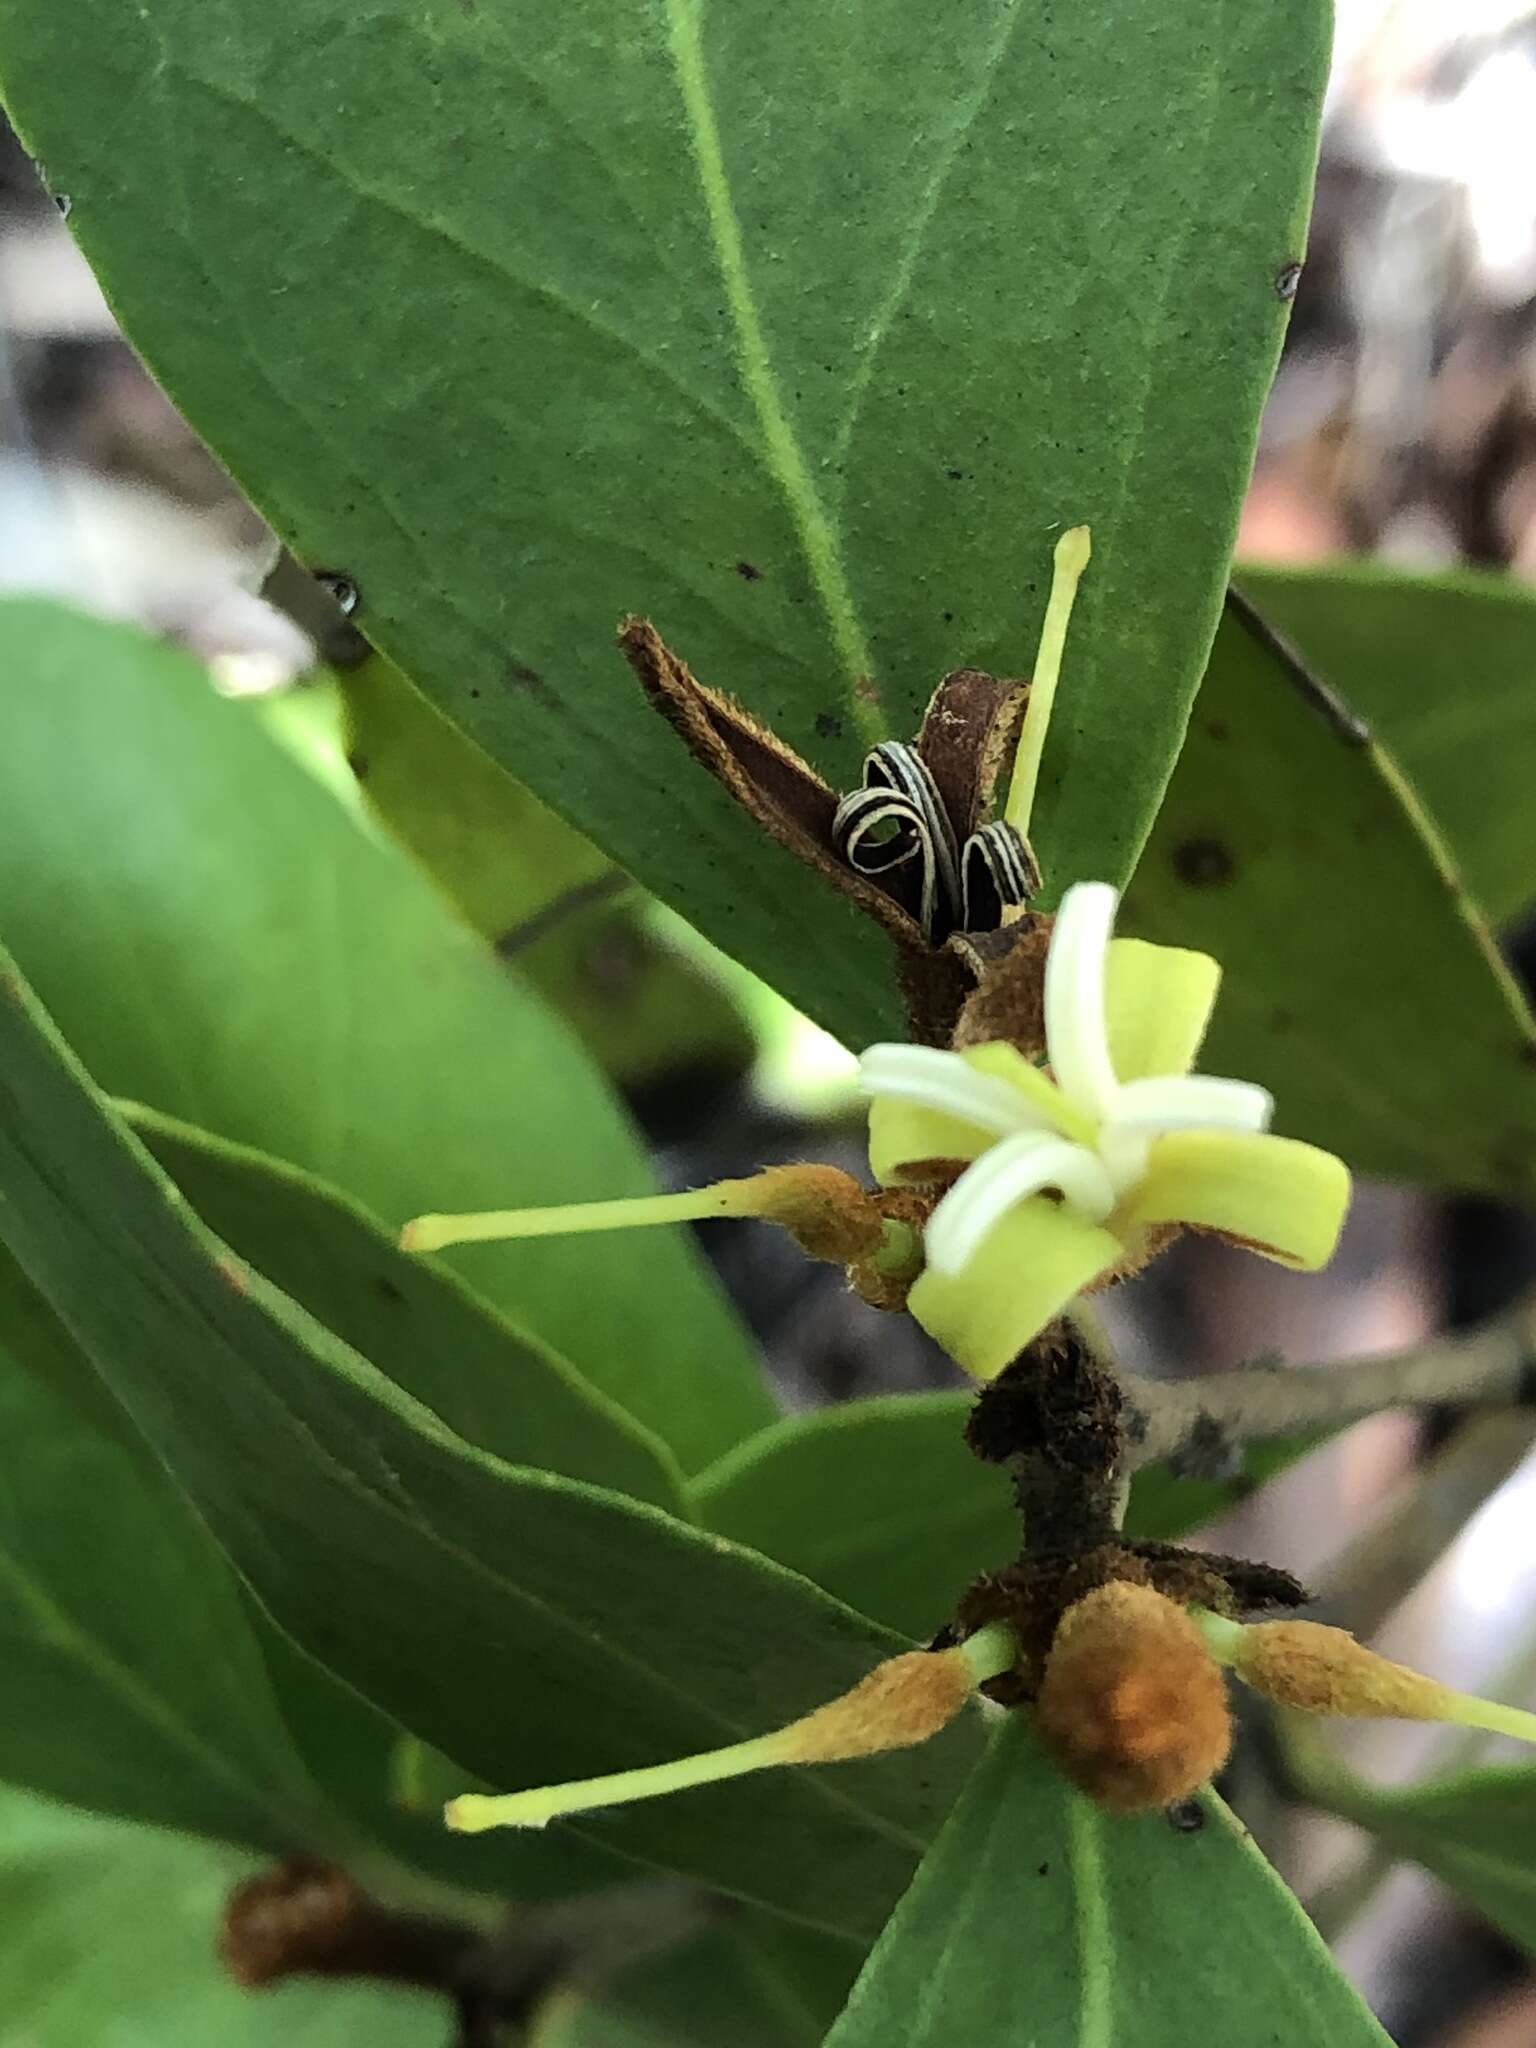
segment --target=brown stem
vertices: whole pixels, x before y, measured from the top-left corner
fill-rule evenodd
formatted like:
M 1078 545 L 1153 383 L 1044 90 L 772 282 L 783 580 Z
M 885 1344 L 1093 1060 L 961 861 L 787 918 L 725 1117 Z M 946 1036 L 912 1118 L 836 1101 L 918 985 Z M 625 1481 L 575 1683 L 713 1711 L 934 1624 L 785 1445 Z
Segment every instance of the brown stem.
M 1155 1381 L 1121 1370 L 1117 1376 L 1126 1401 L 1124 1471 L 1129 1473 L 1159 1459 L 1190 1472 L 1228 1470 L 1248 1440 L 1293 1435 L 1318 1427 L 1342 1425 L 1392 1408 L 1428 1405 L 1509 1407 L 1536 1399 L 1536 1296 L 1528 1296 L 1502 1316 L 1472 1332 L 1411 1351 L 1326 1365 L 1295 1367 L 1261 1365 L 1179 1381 Z

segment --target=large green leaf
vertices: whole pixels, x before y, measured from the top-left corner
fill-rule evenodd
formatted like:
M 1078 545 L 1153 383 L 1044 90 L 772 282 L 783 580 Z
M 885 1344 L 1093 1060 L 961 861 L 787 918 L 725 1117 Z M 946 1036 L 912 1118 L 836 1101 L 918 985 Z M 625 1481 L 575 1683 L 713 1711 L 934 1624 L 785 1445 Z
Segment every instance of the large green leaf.
M 786 1419 L 755 1435 L 698 1477 L 692 1498 L 706 1524 L 793 1567 L 873 1618 L 916 1639 L 927 1639 L 949 1617 L 960 1594 L 976 1575 L 1010 1561 L 1019 1552 L 1020 1528 L 1005 1472 L 977 1460 L 964 1445 L 963 1431 L 973 1394 L 944 1392 L 869 1399 Z M 1126 1519 L 1129 1534 L 1166 1539 L 1180 1536 L 1241 1498 L 1309 1444 L 1251 1446 L 1241 1473 L 1226 1481 L 1196 1480 L 1153 1467 L 1136 1474 Z
M 697 1939 L 588 1989 L 558 1992 L 532 2030 L 528 2048 L 723 2048 L 817 2048 L 840 2007 L 859 1963 L 859 1949 L 793 1930 L 763 1934 L 760 1915 L 749 1920 L 713 1928 Z M 784 1966 L 785 1941 L 795 1946 L 791 1969 Z
M 1261 1082 L 1277 1095 L 1277 1128 L 1339 1152 L 1361 1171 L 1529 1197 L 1536 1191 L 1536 1039 L 1523 1004 L 1474 908 L 1459 890 L 1435 834 L 1390 756 L 1338 703 L 1316 689 L 1252 619 L 1232 610 L 1224 620 L 1179 765 L 1125 905 L 1124 927 L 1147 938 L 1208 949 L 1227 974 L 1201 1065 Z
M 1512 917 L 1536 898 L 1536 830 L 1529 796 L 1536 771 L 1536 592 L 1512 578 L 1468 570 L 1440 576 L 1411 576 L 1371 562 L 1341 562 L 1314 569 L 1241 567 L 1239 584 L 1272 624 L 1292 640 L 1310 667 L 1367 718 L 1397 758 L 1434 816 L 1475 899 L 1494 919 Z
M 0 893 L 7 906 L 7 941 L 104 1088 L 291 1162 L 355 1196 L 392 1227 L 417 1210 L 496 1207 L 641 1192 L 649 1183 L 635 1140 L 600 1079 L 556 1020 L 463 929 L 408 861 L 368 835 L 244 707 L 216 699 L 195 662 L 136 633 L 37 603 L 0 604 Z M 683 1233 L 663 1231 L 483 1248 L 463 1255 L 463 1269 L 486 1298 L 549 1342 L 695 1465 L 772 1415 L 736 1323 Z
M 630 1088 L 700 1061 L 737 1072 L 750 1060 L 751 1036 L 728 990 L 650 930 L 644 897 L 624 873 L 494 762 L 378 655 L 338 677 L 346 759 L 373 814 L 424 865 L 466 917 L 560 1013 L 605 1071 Z
M 272 1849 L 319 1845 L 338 1836 L 289 1739 L 229 1568 L 190 1509 L 124 1430 L 116 1438 L 95 1428 L 63 1390 L 83 1368 L 71 1342 L 6 1255 L 0 1251 L 0 1601 L 0 1751 L 8 1778 L 80 1804 Z
M 393 1796 L 391 1760 L 401 1736 L 396 1725 L 292 1645 L 240 1585 L 220 1549 L 96 1372 L 6 1253 L 0 1250 L 0 1410 L 10 1462 L 0 1473 L 0 1615 L 6 1647 L 6 1684 L 0 1688 L 0 1742 L 7 1776 L 75 1803 L 270 1849 L 322 1851 L 362 1865 L 392 1892 L 414 1892 L 413 1872 L 502 1897 L 543 1897 L 611 1882 L 626 1867 L 589 1844 L 553 1835 L 450 1842 L 439 1821 L 404 1811 Z M 103 1568 L 110 1553 L 133 1560 L 126 1572 Z
M 515 1784 L 590 1774 L 712 1746 L 779 1723 L 849 1686 L 894 1639 L 778 1567 L 653 1509 L 553 1475 L 508 1466 L 463 1442 L 212 1237 L 84 1080 L 17 974 L 0 977 L 0 1233 L 177 1476 L 257 1595 L 294 1638 L 412 1731 L 485 1780 Z M 913 1760 L 901 1756 L 819 1771 L 786 1772 L 631 1808 L 583 1826 L 606 1844 L 835 1932 L 866 1937 L 880 1923 L 975 1752 L 975 1727 L 967 1716 Z
M 1387 2039 L 1330 1958 L 1300 1909 L 1219 1799 L 1203 1798 L 1204 1827 L 1184 1833 L 1159 1814 L 1129 1819 L 1105 1814 L 1055 1776 L 1032 1748 L 1027 1728 L 1018 1718 L 999 1735 L 870 1957 L 826 2048 L 946 2048 L 957 2042 L 1015 2041 L 1033 2048 L 1183 2048 L 1202 2038 L 1237 2048 L 1387 2048 Z
M 280 1288 L 467 1440 L 519 1464 L 538 1466 L 677 1509 L 681 1491 L 674 1465 L 661 1447 L 539 1340 L 521 1335 L 441 1265 L 402 1254 L 357 1205 L 292 1168 L 149 1111 L 129 1112 L 136 1129 L 206 1223 Z
M 1200 672 L 1304 226 L 1328 36 L 1324 4 L 1056 7 L 1043 0 L 958 0 L 936 38 L 930 13 L 903 0 L 649 0 L 500 1 L 148 0 L 125 17 L 113 0 L 12 0 L 0 44 L 3 90 L 130 333 L 175 398 L 307 561 L 355 580 L 362 626 L 498 758 L 724 945 L 856 1043 L 890 1031 L 876 943 L 755 839 L 643 706 L 609 644 L 620 611 L 648 610 L 708 680 L 740 694 L 845 781 L 870 734 L 907 732 L 941 672 L 964 661 L 1019 671 L 1041 617 L 1050 545 L 1064 522 L 1091 521 L 1097 541 L 1042 797 L 1039 838 L 1053 881 L 1126 872 L 1152 814 Z
M 240 1853 L 158 1831 L 75 1812 L 0 1786 L 0 2048 L 283 2048 L 440 2048 L 448 2015 L 442 2001 L 411 1990 L 297 1982 L 255 1995 L 239 1989 L 219 1970 L 212 1938 L 225 1897 L 256 1866 Z
M 1327 1804 L 1370 1830 L 1394 1853 L 1422 1864 L 1525 1948 L 1536 1952 L 1536 1769 L 1513 1766 L 1471 1771 L 1425 1786 L 1386 1790 L 1330 1777 Z

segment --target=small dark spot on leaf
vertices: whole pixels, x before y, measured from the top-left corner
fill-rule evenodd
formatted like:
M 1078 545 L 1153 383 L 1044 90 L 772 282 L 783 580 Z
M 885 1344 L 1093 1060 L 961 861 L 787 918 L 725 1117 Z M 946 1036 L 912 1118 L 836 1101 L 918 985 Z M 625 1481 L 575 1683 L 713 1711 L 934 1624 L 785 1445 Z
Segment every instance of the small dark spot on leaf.
M 941 621 L 947 625 L 953 623 L 955 614 L 951 611 L 946 611 L 941 614 Z
M 754 582 L 762 578 L 762 570 L 746 559 L 739 559 L 735 565 L 736 573 L 745 581 Z
M 471 687 L 469 691 L 469 695 L 472 700 L 478 700 L 482 694 L 478 687 Z
M 374 1284 L 376 1292 L 385 1300 L 398 1304 L 406 1300 L 403 1290 L 386 1274 L 374 1275 Z
M 1041 1877 L 1048 1877 L 1050 1866 L 1048 1861 L 1040 1864 L 1037 1869 L 1037 1875 Z
M 836 739 L 841 737 L 844 729 L 842 719 L 835 713 L 824 711 L 816 715 L 814 722 L 814 730 L 819 737 L 827 739 Z
M 1225 743 L 1230 737 L 1230 731 L 1227 725 L 1221 720 L 1213 719 L 1206 722 L 1205 730 L 1209 738 L 1218 743 Z
M 355 580 L 343 572 L 331 570 L 317 570 L 314 574 L 314 579 L 331 597 L 344 617 L 350 617 L 357 611 L 360 600 L 359 590 Z
M 522 689 L 538 696 L 547 697 L 551 694 L 547 682 L 538 670 L 525 663 L 509 659 L 504 670 L 504 680 L 510 687 Z
M 1269 1013 L 1268 1022 L 1270 1030 L 1277 1035 L 1285 1035 L 1293 1029 L 1296 1021 L 1294 1013 L 1283 1006 L 1275 1006 Z
M 1198 1799 L 1192 1798 L 1180 1802 L 1167 1809 L 1167 1821 L 1176 1832 L 1183 1834 L 1193 1834 L 1202 1831 L 1205 1825 L 1205 1810 Z
M 1222 887 L 1231 880 L 1235 871 L 1235 863 L 1229 848 L 1218 838 L 1206 836 L 1183 841 L 1173 852 L 1172 861 L 1174 872 L 1180 881 L 1191 887 Z
M 965 475 L 964 471 L 957 467 L 948 467 L 945 473 L 947 478 L 951 480 L 963 480 Z
M 346 754 L 347 765 L 357 780 L 361 782 L 366 779 L 369 771 L 369 762 L 367 756 L 359 750 L 353 749 Z
M 1283 301 L 1288 303 L 1296 297 L 1303 272 L 1302 263 L 1293 261 L 1281 267 L 1274 278 L 1274 286 L 1277 296 Z

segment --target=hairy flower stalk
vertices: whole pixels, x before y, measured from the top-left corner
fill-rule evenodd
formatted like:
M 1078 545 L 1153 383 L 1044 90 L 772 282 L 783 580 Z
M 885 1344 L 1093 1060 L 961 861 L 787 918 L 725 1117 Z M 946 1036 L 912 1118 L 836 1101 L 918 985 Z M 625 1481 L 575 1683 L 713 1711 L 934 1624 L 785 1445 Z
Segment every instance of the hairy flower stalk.
M 436 1251 L 456 1244 L 588 1233 L 727 1217 L 763 1219 L 787 1228 L 811 1256 L 855 1267 L 870 1262 L 882 1270 L 916 1264 L 916 1241 L 908 1226 L 886 1217 L 866 1190 L 848 1174 L 830 1166 L 808 1163 L 767 1168 L 755 1175 L 678 1193 L 496 1212 L 422 1215 L 407 1222 L 400 1235 L 401 1248 L 418 1253 Z
M 1265 1697 L 1298 1711 L 1355 1718 L 1394 1718 L 1450 1723 L 1536 1743 L 1536 1713 L 1456 1691 L 1371 1650 L 1343 1629 L 1313 1622 L 1290 1620 L 1243 1625 L 1210 1613 L 1200 1613 L 1198 1623 L 1212 1655 Z
M 1112 937 L 1117 894 L 1106 884 L 1084 882 L 1066 892 L 1051 935 L 1043 979 L 1047 1068 L 1036 1067 L 1015 1045 L 998 1040 L 957 1052 L 895 1044 L 872 1047 L 861 1061 L 862 1084 L 872 1098 L 869 1153 L 883 1184 L 952 1183 L 925 1226 L 926 1269 L 912 1289 L 907 1306 L 956 1359 L 980 1378 L 993 1376 L 1077 1295 L 1136 1267 L 1180 1225 L 1212 1230 L 1282 1263 L 1309 1269 L 1325 1264 L 1335 1246 L 1349 1199 L 1349 1173 L 1330 1153 L 1267 1133 L 1273 1101 L 1262 1087 L 1190 1072 L 1216 996 L 1221 970 L 1204 954 Z
M 506 1795 L 463 1794 L 445 1807 L 446 1824 L 457 1832 L 478 1832 L 501 1826 L 541 1828 L 553 1819 L 710 1784 L 773 1766 L 847 1761 L 921 1743 L 945 1727 L 979 1687 L 1008 1669 L 1017 1654 L 1017 1641 L 1008 1627 L 994 1623 L 950 1650 L 905 1652 L 877 1666 L 848 1693 L 776 1731 L 719 1749 L 648 1767 Z

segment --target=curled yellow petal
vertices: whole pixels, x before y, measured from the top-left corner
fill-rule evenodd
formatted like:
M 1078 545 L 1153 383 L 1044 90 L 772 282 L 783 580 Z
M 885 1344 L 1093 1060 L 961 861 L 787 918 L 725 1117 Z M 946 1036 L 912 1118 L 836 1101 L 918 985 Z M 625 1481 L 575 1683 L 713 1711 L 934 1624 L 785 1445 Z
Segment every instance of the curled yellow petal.
M 1114 1219 L 1115 1227 L 1127 1234 L 1158 1223 L 1182 1223 L 1223 1233 L 1280 1262 L 1307 1271 L 1326 1265 L 1336 1246 L 1350 1199 L 1350 1175 L 1341 1161 L 1319 1148 L 1267 1134 L 1220 1130 L 1188 1130 L 1169 1133 L 1153 1141 L 1145 1174 L 1129 1191 Z
M 980 1380 L 996 1376 L 1086 1285 L 1121 1262 L 1125 1249 L 1116 1237 L 1068 1204 L 1043 1195 L 1027 1199 L 998 1221 L 963 1268 L 952 1276 L 927 1268 L 910 1290 L 907 1308 L 957 1362 Z
M 1219 963 L 1204 953 L 1125 938 L 1112 940 L 1108 950 L 1105 1002 L 1110 1052 L 1115 1073 L 1121 1081 L 1187 1073 L 1192 1067 L 1214 1006 L 1221 979 Z
M 896 1095 L 875 1092 L 871 1104 L 869 1142 L 871 1170 L 882 1184 L 891 1185 L 918 1177 L 907 1169 L 938 1159 L 973 1161 L 1004 1135 L 996 1122 L 973 1121 L 962 1114 Z M 956 1102 L 964 1102 L 964 1070 L 1005 1085 L 1017 1101 L 1018 1127 L 1054 1130 L 1079 1142 L 1090 1142 L 1094 1133 L 1093 1121 L 1072 1105 L 1052 1081 L 1012 1045 L 998 1040 L 944 1056 L 956 1078 L 951 1092 Z

